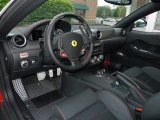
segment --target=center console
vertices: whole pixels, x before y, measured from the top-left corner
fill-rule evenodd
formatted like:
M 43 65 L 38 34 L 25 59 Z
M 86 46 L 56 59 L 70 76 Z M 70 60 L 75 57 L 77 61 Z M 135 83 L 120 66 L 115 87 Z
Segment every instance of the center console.
M 103 46 L 98 39 L 94 44 L 94 48 L 93 51 L 92 56 L 89 62 L 90 65 L 95 65 L 101 63 L 104 59 L 103 50 Z
M 124 76 L 123 77 L 123 73 L 108 74 L 105 70 L 100 70 L 95 73 L 87 72 L 75 74 L 73 76 L 77 78 L 79 78 L 79 80 L 88 86 L 92 89 L 97 90 L 108 90 L 114 93 L 120 97 L 134 110 L 137 108 L 143 108 L 143 106 L 146 100 L 152 96 L 153 95 L 149 93 L 145 91 L 144 91 L 137 86 L 136 86 L 137 84 L 133 82 L 133 83 Z

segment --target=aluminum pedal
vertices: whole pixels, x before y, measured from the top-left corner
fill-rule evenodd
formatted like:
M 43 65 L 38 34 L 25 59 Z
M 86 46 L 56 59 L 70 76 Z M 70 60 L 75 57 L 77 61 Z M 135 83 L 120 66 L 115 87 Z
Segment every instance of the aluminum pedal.
M 24 87 L 21 79 L 15 79 L 17 80 L 12 80 L 13 86 L 15 90 L 21 99 L 24 101 L 28 99 L 28 96 L 26 91 Z

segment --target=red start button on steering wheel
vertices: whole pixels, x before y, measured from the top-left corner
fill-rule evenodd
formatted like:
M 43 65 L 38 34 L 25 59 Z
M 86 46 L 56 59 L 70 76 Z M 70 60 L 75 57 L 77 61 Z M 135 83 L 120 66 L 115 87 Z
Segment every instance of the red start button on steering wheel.
M 64 59 L 65 58 L 67 58 L 67 56 L 66 52 L 62 51 L 60 51 L 60 57 Z

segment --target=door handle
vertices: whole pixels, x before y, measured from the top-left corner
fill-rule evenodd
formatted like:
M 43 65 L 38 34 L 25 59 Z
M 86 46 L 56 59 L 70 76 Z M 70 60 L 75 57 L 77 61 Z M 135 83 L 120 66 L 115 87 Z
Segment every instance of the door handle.
M 160 58 L 160 55 L 156 53 L 152 52 L 139 48 L 136 46 L 131 45 L 131 48 L 134 53 L 141 55 L 143 55 L 143 57 L 149 57 L 156 58 Z
M 150 54 L 150 52 L 146 50 L 140 49 L 136 46 L 130 46 L 135 50 L 143 53 L 147 53 Z

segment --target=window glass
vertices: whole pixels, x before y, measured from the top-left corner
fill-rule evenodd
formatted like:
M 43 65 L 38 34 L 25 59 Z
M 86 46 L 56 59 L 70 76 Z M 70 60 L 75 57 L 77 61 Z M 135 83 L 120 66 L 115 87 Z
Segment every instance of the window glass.
M 33 11 L 10 32 L 13 33 L 19 33 L 19 31 L 24 31 L 26 27 L 34 23 L 42 20 L 51 19 L 58 14 L 65 12 L 72 12 L 78 14 L 83 17 L 92 28 L 97 28 L 97 25 L 101 27 L 110 26 L 112 26 L 116 24 L 120 21 L 125 17 L 129 15 L 140 7 L 143 6 L 149 2 L 148 0 L 133 0 L 132 4 L 129 6 L 119 6 L 107 3 L 103 0 L 47 0 L 45 3 L 35 10 Z M 74 26 L 80 23 L 75 20 L 72 19 L 68 21 L 73 25 L 73 29 L 71 30 L 75 30 L 78 28 Z M 2 0 L 6 4 L 7 2 L 7 0 Z M 4 5 L 3 4 L 3 2 L 0 4 Z
M 144 17 L 135 21 L 134 23 L 133 30 L 136 31 L 145 31 L 147 26 L 147 18 L 149 16 Z
M 148 0 L 134 0 L 130 6 L 120 6 L 114 5 L 107 3 L 103 0 L 48 0 L 47 2 L 38 8 L 25 18 L 19 25 L 28 25 L 41 20 L 47 19 L 51 19 L 56 15 L 63 12 L 73 12 L 80 15 L 85 18 L 86 21 L 91 25 L 99 24 L 103 25 L 107 25 L 111 26 L 114 25 L 128 15 L 142 6 L 143 6 L 149 2 Z
M 160 10 L 157 14 L 157 18 L 155 24 L 155 28 L 153 29 L 160 31 Z
M 149 15 L 138 20 L 134 22 L 134 25 L 133 30 L 136 31 L 151 32 L 160 32 L 160 11 L 156 11 L 158 12 L 155 12 Z

